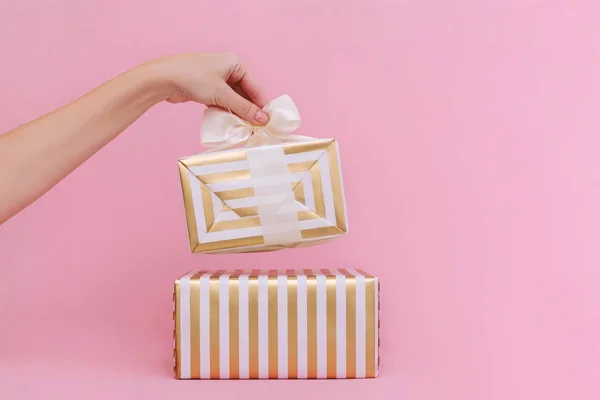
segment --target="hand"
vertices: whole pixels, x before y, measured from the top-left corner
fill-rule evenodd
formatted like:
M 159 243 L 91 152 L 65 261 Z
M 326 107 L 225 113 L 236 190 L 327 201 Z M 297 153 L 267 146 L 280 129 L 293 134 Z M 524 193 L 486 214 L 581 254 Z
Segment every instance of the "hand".
M 254 124 L 263 125 L 268 124 L 269 118 L 261 109 L 267 102 L 260 88 L 250 75 L 241 61 L 234 53 L 190 53 L 157 59 L 146 64 L 156 67 L 157 71 L 166 83 L 167 87 L 165 100 L 172 103 L 177 103 L 193 101 L 210 106 L 216 106 L 230 110 L 242 118 Z

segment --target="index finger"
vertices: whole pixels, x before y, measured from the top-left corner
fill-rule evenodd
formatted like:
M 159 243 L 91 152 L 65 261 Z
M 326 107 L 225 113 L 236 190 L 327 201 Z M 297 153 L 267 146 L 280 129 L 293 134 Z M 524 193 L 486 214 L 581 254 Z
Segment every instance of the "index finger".
M 241 89 L 247 94 L 251 101 L 261 108 L 263 108 L 268 103 L 267 99 L 258 83 L 255 80 L 250 74 L 246 73 L 239 82 Z
M 240 62 L 231 75 L 228 82 L 231 85 L 238 84 L 241 89 L 247 95 L 248 99 L 262 109 L 268 102 L 261 88 L 252 76 L 248 72 L 244 65 Z

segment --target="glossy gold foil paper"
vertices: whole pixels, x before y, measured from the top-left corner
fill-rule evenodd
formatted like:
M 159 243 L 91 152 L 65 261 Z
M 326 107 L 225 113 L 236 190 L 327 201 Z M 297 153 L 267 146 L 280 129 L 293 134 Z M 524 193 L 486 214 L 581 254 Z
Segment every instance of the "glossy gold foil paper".
M 303 270 L 203 271 L 191 272 L 176 281 L 174 295 L 175 374 L 178 379 L 307 379 L 374 378 L 379 374 L 379 279 L 361 270 L 343 269 L 308 269 Z

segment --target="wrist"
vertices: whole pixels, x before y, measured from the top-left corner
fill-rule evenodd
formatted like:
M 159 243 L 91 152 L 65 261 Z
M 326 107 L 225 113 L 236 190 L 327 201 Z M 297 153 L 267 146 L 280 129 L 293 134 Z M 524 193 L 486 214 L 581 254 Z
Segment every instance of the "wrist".
M 167 78 L 159 65 L 151 63 L 145 63 L 147 64 L 142 64 L 129 71 L 136 83 L 136 84 L 147 99 L 154 104 L 164 101 L 168 98 L 173 89 L 171 83 Z

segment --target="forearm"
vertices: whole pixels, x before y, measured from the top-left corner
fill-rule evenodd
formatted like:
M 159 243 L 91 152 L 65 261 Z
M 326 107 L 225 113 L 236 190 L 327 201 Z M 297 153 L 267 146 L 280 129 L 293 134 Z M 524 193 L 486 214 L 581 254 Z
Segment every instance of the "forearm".
M 34 201 L 114 138 L 155 104 L 166 98 L 161 82 L 151 67 L 138 67 L 109 81 L 73 102 L 59 109 L 0 136 L 0 224 Z

